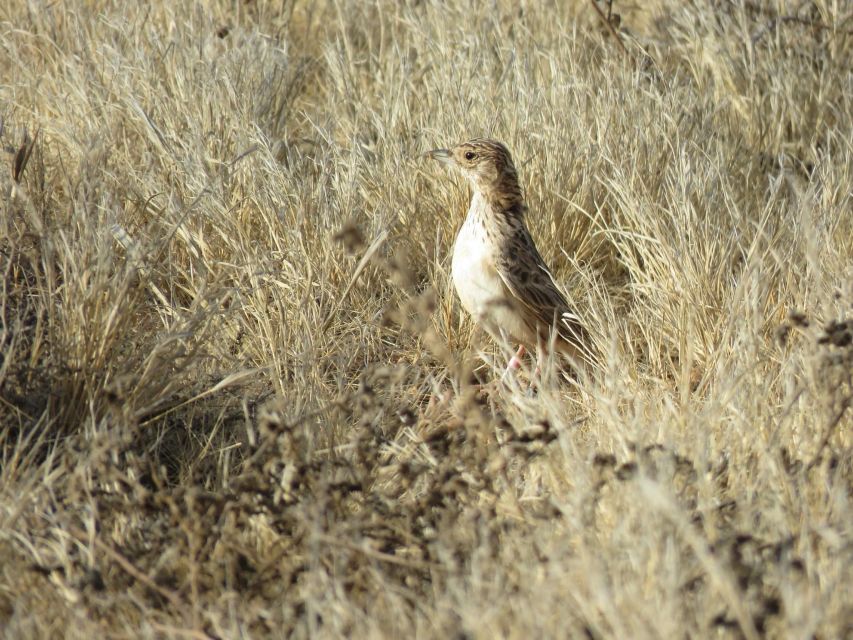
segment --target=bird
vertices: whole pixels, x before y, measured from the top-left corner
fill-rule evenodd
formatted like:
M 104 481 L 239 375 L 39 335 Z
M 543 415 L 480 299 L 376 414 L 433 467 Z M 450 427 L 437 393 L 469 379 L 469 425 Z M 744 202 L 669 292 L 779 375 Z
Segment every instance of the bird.
M 553 346 L 559 354 L 567 357 L 572 368 L 596 363 L 590 337 L 579 316 L 573 312 L 538 250 L 526 224 L 528 209 L 520 187 L 517 171 L 508 148 L 498 140 L 475 138 L 449 148 L 432 149 L 427 155 L 462 174 L 469 181 L 473 193 L 465 220 L 457 235 L 454 245 L 451 270 L 453 284 L 463 307 L 499 345 L 509 341 L 520 346 L 507 365 L 506 375 L 518 369 L 527 350 L 535 347 L 539 361 Z

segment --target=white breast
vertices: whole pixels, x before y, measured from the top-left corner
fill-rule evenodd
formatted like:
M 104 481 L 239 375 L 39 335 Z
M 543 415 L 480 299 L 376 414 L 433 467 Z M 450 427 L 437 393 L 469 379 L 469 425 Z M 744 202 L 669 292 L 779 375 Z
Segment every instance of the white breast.
M 464 308 L 497 340 L 501 336 L 506 339 L 525 340 L 529 331 L 507 298 L 508 292 L 496 269 L 494 241 L 488 238 L 482 222 L 483 217 L 482 208 L 487 206 L 479 193 L 475 193 L 465 221 L 456 238 L 452 261 L 452 276 L 455 288 Z

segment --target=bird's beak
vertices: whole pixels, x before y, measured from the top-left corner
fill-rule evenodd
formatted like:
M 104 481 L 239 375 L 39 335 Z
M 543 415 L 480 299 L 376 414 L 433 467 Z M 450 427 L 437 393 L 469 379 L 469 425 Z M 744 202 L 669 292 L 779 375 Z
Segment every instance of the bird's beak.
M 431 158 L 439 161 L 446 164 L 452 162 L 452 156 L 450 150 L 441 148 L 443 149 L 433 149 L 426 154 Z

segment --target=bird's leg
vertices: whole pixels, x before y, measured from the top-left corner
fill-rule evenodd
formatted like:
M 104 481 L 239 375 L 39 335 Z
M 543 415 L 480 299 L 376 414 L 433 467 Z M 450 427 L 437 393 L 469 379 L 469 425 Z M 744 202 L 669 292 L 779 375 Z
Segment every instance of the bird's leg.
M 504 380 L 520 368 L 522 359 L 526 352 L 524 345 L 520 345 L 516 353 L 509 361 L 506 369 L 502 377 Z
M 521 358 L 525 356 L 526 350 L 524 345 L 520 345 L 516 353 L 510 360 L 508 364 L 508 369 L 517 370 L 521 365 Z
M 538 387 L 542 374 L 542 364 L 547 356 L 547 351 L 541 341 L 537 345 L 537 350 L 536 365 L 533 373 L 530 379 L 530 388 Z
M 541 368 L 543 363 L 547 357 L 548 351 L 540 338 L 537 344 L 537 354 L 536 365 L 534 373 L 531 381 L 538 380 L 541 376 L 542 370 Z

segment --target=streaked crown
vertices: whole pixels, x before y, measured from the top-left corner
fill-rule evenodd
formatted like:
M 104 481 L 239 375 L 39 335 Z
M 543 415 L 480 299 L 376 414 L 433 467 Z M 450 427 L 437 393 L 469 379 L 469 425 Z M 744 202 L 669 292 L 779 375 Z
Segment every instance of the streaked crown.
M 512 208 L 522 210 L 523 202 L 516 169 L 509 151 L 503 143 L 492 139 L 476 138 L 447 149 L 436 149 L 430 152 L 430 156 L 454 167 L 467 177 L 476 191 L 480 192 L 495 207 L 504 210 Z

